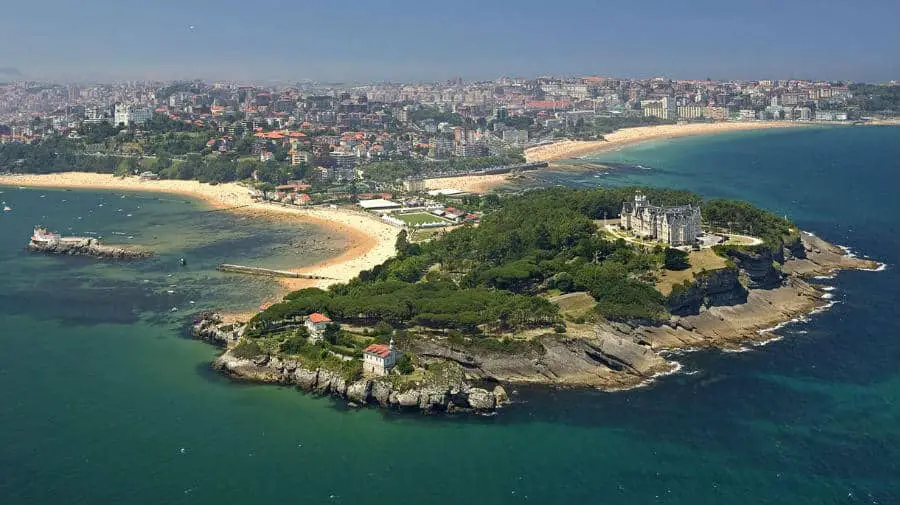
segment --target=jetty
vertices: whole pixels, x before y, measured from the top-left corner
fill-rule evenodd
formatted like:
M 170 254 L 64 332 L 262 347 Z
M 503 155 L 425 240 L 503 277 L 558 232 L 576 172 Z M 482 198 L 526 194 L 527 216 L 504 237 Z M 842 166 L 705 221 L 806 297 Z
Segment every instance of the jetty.
M 29 251 L 72 256 L 90 256 L 105 259 L 124 260 L 143 259 L 152 256 L 152 252 L 129 247 L 108 245 L 101 244 L 99 239 L 90 237 L 63 237 L 58 234 L 50 232 L 42 226 L 36 226 L 27 247 Z
M 331 278 L 312 274 L 307 274 L 290 271 L 231 264 L 218 264 L 216 269 L 223 272 L 262 276 L 276 277 L 297 278 L 319 280 L 335 280 Z

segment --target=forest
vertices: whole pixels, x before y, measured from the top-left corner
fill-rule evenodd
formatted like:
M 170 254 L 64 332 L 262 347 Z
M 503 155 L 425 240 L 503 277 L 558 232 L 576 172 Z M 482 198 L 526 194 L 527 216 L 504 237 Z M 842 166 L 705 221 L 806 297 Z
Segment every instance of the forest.
M 599 233 L 595 218 L 618 216 L 623 201 L 632 198 L 636 188 L 565 189 L 551 188 L 501 198 L 499 209 L 486 214 L 479 226 L 463 226 L 425 243 L 410 243 L 402 231 L 396 243 L 397 256 L 345 283 L 326 290 L 308 289 L 297 291 L 253 318 L 250 330 L 262 334 L 282 320 L 320 311 L 341 322 L 368 325 L 386 322 L 395 327 L 419 327 L 489 335 L 545 327 L 558 327 L 562 320 L 555 305 L 545 295 L 587 290 L 596 301 L 595 314 L 609 320 L 655 323 L 668 317 L 664 298 L 655 288 L 655 277 L 661 268 L 686 269 L 686 255 L 672 252 L 662 245 L 646 249 Z M 782 243 L 783 235 L 792 232 L 792 223 L 743 202 L 716 200 L 704 204 L 712 216 L 749 227 L 768 241 Z M 641 188 L 651 201 L 666 205 L 702 202 L 699 196 L 687 191 Z

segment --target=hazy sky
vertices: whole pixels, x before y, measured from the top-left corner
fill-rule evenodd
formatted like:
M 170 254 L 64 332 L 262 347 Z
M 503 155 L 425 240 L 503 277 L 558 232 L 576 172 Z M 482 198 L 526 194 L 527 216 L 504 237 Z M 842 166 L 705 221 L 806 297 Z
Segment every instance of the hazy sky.
M 900 0 L 744 0 L 619 0 L 612 2 L 597 0 L 459 0 L 419 1 L 215 0 L 38 0 L 0 7 L 0 79 L 15 77 L 15 69 L 27 78 L 116 80 L 145 78 L 364 80 L 432 80 L 459 77 L 469 79 L 556 74 L 688 78 L 814 78 L 877 81 L 900 79 Z

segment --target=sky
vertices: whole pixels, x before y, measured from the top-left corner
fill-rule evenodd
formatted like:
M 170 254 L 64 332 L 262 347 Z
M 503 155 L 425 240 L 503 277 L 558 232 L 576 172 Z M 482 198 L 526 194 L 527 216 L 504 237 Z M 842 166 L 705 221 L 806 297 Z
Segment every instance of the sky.
M 268 0 L 263 2 L 226 0 L 39 0 L 0 8 L 0 79 L 32 79 L 104 81 L 142 79 L 197 79 L 292 82 L 305 79 L 330 82 L 431 81 L 460 77 L 469 80 L 546 75 L 595 75 L 621 77 L 667 77 L 677 79 L 773 79 L 804 78 L 877 82 L 900 79 L 900 0 L 764 0 L 742 1 L 720 0 L 517 0 L 364 1 Z

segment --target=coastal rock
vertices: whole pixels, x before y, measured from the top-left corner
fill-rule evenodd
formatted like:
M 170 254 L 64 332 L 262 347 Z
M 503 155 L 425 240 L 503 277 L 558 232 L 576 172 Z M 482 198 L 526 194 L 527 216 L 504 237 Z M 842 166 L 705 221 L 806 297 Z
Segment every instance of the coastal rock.
M 237 323 L 223 324 L 221 315 L 211 312 L 205 312 L 194 322 L 190 329 L 190 333 L 193 338 L 198 338 L 219 346 L 226 346 L 239 340 L 244 333 L 247 325 L 235 324 Z
M 350 384 L 347 388 L 346 393 L 347 398 L 353 402 L 362 405 L 369 403 L 371 395 L 372 382 L 368 380 L 364 381 L 361 381 Z
M 473 388 L 468 391 L 467 398 L 469 407 L 477 411 L 492 411 L 496 406 L 496 397 L 490 392 L 481 388 Z
M 307 390 L 311 390 L 315 388 L 318 382 L 318 370 L 310 370 L 300 367 L 299 367 L 294 371 L 293 378 L 295 383 L 302 389 Z
M 735 268 L 723 268 L 696 274 L 694 281 L 688 289 L 677 286 L 666 299 L 666 306 L 670 313 L 679 316 L 699 314 L 703 307 L 743 304 L 747 299 L 748 292 L 740 282 L 739 271 Z M 680 318 L 671 321 L 673 328 L 681 323 Z
M 103 259 L 122 260 L 132 260 L 143 259 L 153 256 L 151 252 L 128 247 L 102 245 L 97 238 L 71 239 L 65 238 L 55 242 L 37 242 L 33 240 L 29 242 L 28 247 L 29 251 L 61 255 L 78 256 L 89 256 Z
M 492 392 L 496 400 L 497 405 L 505 404 L 509 402 L 509 397 L 505 389 L 500 385 L 496 385 Z
M 777 254 L 766 248 L 762 248 L 753 252 L 738 250 L 728 250 L 727 254 L 735 263 L 738 268 L 747 275 L 748 280 L 747 287 L 751 289 L 771 289 L 780 286 L 784 278 L 784 274 L 775 267 L 775 264 L 784 264 L 783 252 L 780 248 Z
M 389 406 L 392 392 L 392 385 L 388 382 L 384 380 L 373 380 L 371 387 L 371 396 L 380 406 Z
M 419 405 L 419 393 L 416 389 L 403 392 L 396 394 L 396 402 L 399 406 L 404 407 L 413 407 Z

